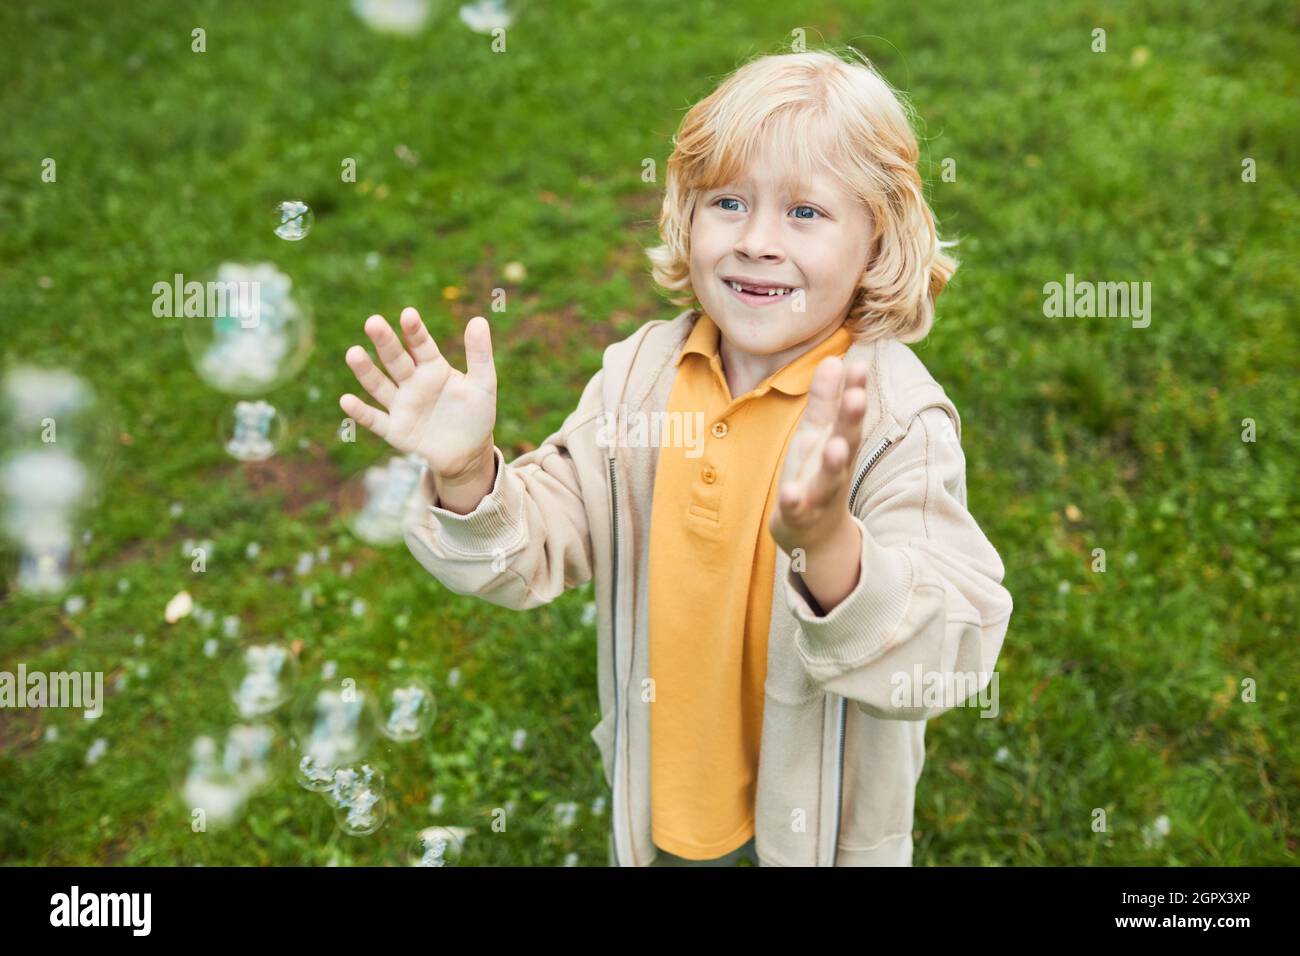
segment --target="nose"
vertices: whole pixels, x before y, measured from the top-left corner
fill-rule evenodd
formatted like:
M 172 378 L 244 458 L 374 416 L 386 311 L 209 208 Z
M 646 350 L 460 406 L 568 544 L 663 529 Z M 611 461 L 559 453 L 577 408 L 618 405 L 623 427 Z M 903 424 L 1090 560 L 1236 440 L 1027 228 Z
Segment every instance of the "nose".
M 781 261 L 784 257 L 780 247 L 780 213 L 774 206 L 765 210 L 761 210 L 747 217 L 737 239 L 735 250 L 740 258 L 753 260 L 766 259 Z

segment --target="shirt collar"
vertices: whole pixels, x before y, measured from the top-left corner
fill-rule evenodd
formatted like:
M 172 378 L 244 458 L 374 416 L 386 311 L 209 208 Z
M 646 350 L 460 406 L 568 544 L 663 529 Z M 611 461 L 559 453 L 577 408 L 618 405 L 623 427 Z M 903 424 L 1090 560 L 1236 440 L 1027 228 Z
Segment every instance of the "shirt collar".
M 755 390 L 761 394 L 771 387 L 790 395 L 807 394 L 817 366 L 822 359 L 830 355 L 844 355 L 852 343 L 852 335 L 842 323 L 831 335 L 769 376 Z M 699 318 L 695 321 L 676 363 L 679 367 L 687 354 L 695 353 L 721 368 L 719 350 L 720 330 L 706 312 L 700 311 Z

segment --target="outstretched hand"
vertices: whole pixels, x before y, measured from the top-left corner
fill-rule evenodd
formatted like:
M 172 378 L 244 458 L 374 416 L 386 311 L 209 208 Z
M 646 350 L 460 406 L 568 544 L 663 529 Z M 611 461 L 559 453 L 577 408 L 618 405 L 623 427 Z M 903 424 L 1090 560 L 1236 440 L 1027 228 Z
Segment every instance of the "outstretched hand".
M 349 392 L 340 397 L 339 404 L 344 412 L 400 452 L 422 456 L 434 474 L 452 479 L 479 468 L 486 457 L 491 458 L 496 410 L 496 378 L 489 324 L 483 316 L 475 316 L 468 322 L 464 337 L 467 372 L 462 373 L 447 363 L 414 307 L 404 308 L 399 319 L 406 347 L 381 315 L 369 316 L 364 328 L 388 374 L 378 368 L 364 347 L 353 345 L 344 357 L 360 384 L 381 408 L 373 407 Z

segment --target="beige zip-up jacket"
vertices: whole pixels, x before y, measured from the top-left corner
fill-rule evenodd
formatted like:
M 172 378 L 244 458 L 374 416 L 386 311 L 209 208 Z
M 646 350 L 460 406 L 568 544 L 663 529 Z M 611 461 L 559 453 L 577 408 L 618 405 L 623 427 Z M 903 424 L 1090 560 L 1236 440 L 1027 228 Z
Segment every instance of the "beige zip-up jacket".
M 868 362 L 868 405 L 849 494 L 850 511 L 863 530 L 860 577 L 854 590 L 826 616 L 819 616 L 788 555 L 777 549 L 756 799 L 755 849 L 762 865 L 801 866 L 911 865 L 914 794 L 923 767 L 925 721 L 954 705 L 974 706 L 998 685 L 993 673 L 1013 608 L 1000 557 L 966 508 L 965 469 L 957 410 L 906 343 L 888 339 L 853 344 L 843 359 Z M 403 534 L 413 556 L 448 589 L 512 609 L 532 609 L 593 578 L 597 609 L 597 677 L 602 718 L 592 731 L 612 793 L 610 859 L 617 866 L 646 866 L 657 856 L 651 837 L 647 599 L 650 511 L 658 448 L 619 446 L 618 417 L 666 410 L 678 358 L 698 312 L 690 309 L 671 320 L 651 320 L 626 339 L 606 347 L 602 367 L 586 385 L 576 410 L 540 446 L 506 464 L 498 446 L 493 490 L 466 516 L 439 508 L 427 469 L 407 504 Z M 942 678 L 950 693 L 936 693 Z

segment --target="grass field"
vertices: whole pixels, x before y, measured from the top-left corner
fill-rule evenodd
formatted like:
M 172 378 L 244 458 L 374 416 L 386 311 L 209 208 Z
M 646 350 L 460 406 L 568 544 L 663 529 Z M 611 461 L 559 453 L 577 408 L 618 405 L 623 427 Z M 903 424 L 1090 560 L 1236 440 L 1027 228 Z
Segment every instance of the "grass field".
M 1295 864 L 1300 770 L 1296 563 L 1297 310 L 1300 24 L 1294 4 L 1096 3 L 685 3 L 523 4 L 501 55 L 446 7 L 414 38 L 371 33 L 342 0 L 115 5 L 52 0 L 1 4 L 0 319 L 5 356 L 79 372 L 120 409 L 118 456 L 71 589 L 85 608 L 7 591 L 0 606 L 0 670 L 104 670 L 111 693 L 98 722 L 67 710 L 0 710 L 0 862 L 18 864 L 399 864 L 417 829 L 436 823 L 473 826 L 466 864 L 605 865 L 605 785 L 588 731 L 598 719 L 589 586 L 525 615 L 454 596 L 423 572 L 402 546 L 375 549 L 353 538 L 336 505 L 344 480 L 389 455 L 378 438 L 339 442 L 337 396 L 355 386 L 342 358 L 367 316 L 415 304 L 458 366 L 464 322 L 481 313 L 492 321 L 501 402 L 495 439 L 511 458 L 559 427 L 610 342 L 677 311 L 653 289 L 642 249 L 653 244 L 662 184 L 641 181 L 643 158 L 663 166 L 682 112 L 750 54 L 777 51 L 802 27 L 811 45 L 855 43 L 921 114 L 927 193 L 962 263 L 918 352 L 963 414 L 970 508 L 1003 556 L 1016 609 L 1000 662 L 1000 718 L 960 709 L 931 722 L 916 815 L 917 864 Z M 217 664 L 202 649 L 215 636 L 225 651 L 250 640 L 298 641 L 304 674 L 326 664 L 371 683 L 404 668 L 426 674 L 440 698 L 435 730 L 422 742 L 378 748 L 392 801 L 390 825 L 366 838 L 339 833 L 328 805 L 284 776 L 250 802 L 244 826 L 195 834 L 175 789 L 193 736 L 234 720 Z M 315 310 L 316 346 L 304 371 L 270 397 L 294 424 L 285 452 L 263 466 L 230 461 L 215 434 L 229 399 L 199 381 L 174 320 L 151 315 L 152 284 L 231 260 L 274 260 Z M 1066 278 L 1151 282 L 1152 322 L 1044 316 L 1043 286 Z M 272 235 L 270 206 L 303 197 L 317 214 L 313 234 L 293 244 Z M 193 616 L 168 626 L 162 608 L 182 588 L 218 617 L 211 631 Z M 191 573 L 186 539 L 212 540 L 206 573 Z M 298 576 L 297 556 L 325 546 L 330 556 Z M 492 811 L 512 804 L 507 833 L 490 833 Z M 571 828 L 555 822 L 555 805 L 578 804 Z M 509 291 L 507 312 L 489 312 L 493 287 Z M 221 616 L 239 616 L 240 637 L 221 637 Z M 509 261 L 526 264 L 522 283 L 502 278 Z M 57 160 L 57 182 L 41 182 L 43 158 Z M 206 29 L 206 53 L 191 52 L 193 28 Z M 92 767 L 85 756 L 97 737 L 108 747 Z M 1106 30 L 1107 52 L 1091 51 L 1095 28 Z M 356 183 L 339 177 L 346 158 L 356 159 Z

